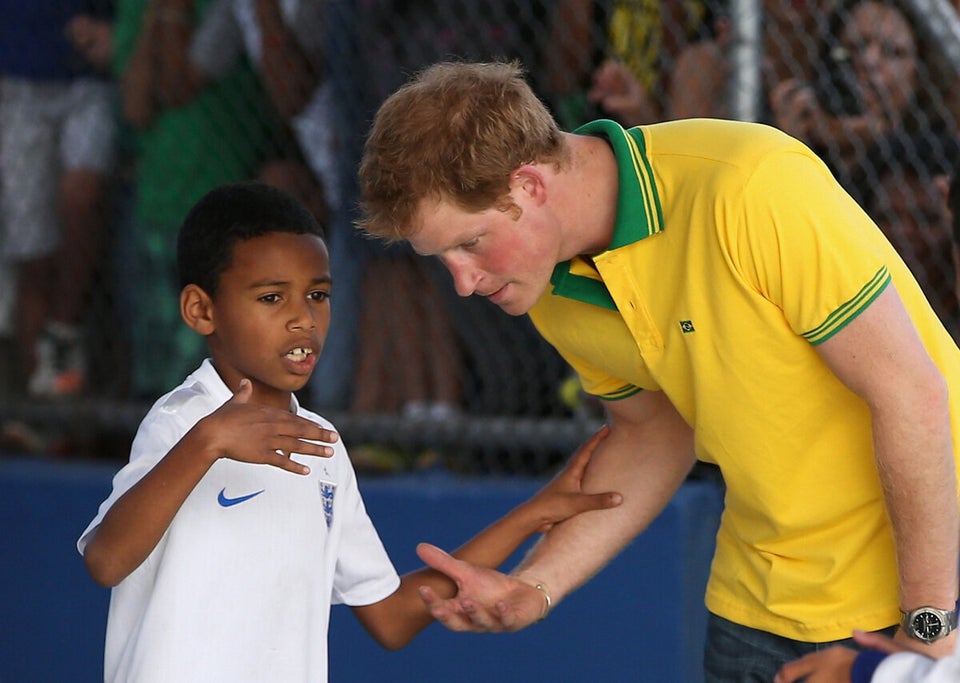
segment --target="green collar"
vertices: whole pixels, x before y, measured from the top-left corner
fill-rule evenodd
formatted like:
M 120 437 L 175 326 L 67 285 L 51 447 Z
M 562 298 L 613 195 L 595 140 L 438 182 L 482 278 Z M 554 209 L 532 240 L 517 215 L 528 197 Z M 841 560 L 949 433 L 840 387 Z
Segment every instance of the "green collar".
M 625 129 L 614 121 L 606 120 L 597 120 L 580 127 L 573 133 L 604 136 L 612 147 L 617 161 L 619 181 L 616 220 L 612 239 L 607 249 L 612 250 L 638 241 L 663 230 L 662 209 L 649 162 L 645 155 L 645 142 L 640 128 Z M 571 260 L 559 264 L 555 267 L 551 280 L 553 294 L 616 310 L 615 304 L 602 280 L 588 273 L 580 274 L 571 271 Z M 573 271 L 582 271 L 583 267 L 574 267 Z

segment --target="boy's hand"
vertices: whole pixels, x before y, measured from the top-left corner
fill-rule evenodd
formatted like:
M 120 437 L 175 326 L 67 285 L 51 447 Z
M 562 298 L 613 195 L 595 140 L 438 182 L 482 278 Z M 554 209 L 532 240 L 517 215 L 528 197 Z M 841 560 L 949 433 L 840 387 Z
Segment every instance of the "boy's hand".
M 803 680 L 807 683 L 850 683 L 853 665 L 857 655 L 856 650 L 840 645 L 836 645 L 825 649 L 811 653 L 783 665 L 774 678 L 774 683 L 792 683 Z
M 545 533 L 555 524 L 580 513 L 588 511 L 616 507 L 622 502 L 621 494 L 614 492 L 587 494 L 582 492 L 582 479 L 593 454 L 597 447 L 609 432 L 609 427 L 605 424 L 586 442 L 576 451 L 562 471 L 527 502 L 528 509 L 541 520 L 536 532 Z
M 291 453 L 324 457 L 333 456 L 333 448 L 313 442 L 335 443 L 339 438 L 337 433 L 323 428 L 309 420 L 282 410 L 249 402 L 252 392 L 252 384 L 245 378 L 232 398 L 214 412 L 199 422 L 192 432 L 199 429 L 205 441 L 205 449 L 214 459 L 227 458 L 243 462 L 267 464 L 298 474 L 309 474 L 310 468 L 289 458 Z
M 842 646 L 834 646 L 827 649 L 812 653 L 784 665 L 774 679 L 774 683 L 791 683 L 795 681 L 803 680 L 807 683 L 846 683 L 850 681 L 854 661 L 858 651 Z M 855 630 L 852 636 L 859 646 L 889 654 L 910 651 L 929 656 L 929 651 L 923 649 L 928 646 L 911 640 L 907 646 L 895 639 L 878 632 Z
M 877 650 L 889 654 L 906 651 L 913 651 L 923 654 L 928 654 L 921 648 L 928 647 L 917 641 L 906 640 L 911 644 L 906 645 L 899 641 L 885 635 L 879 632 L 868 632 L 856 630 L 853 633 L 854 640 L 862 647 Z M 903 631 L 898 628 L 898 634 Z

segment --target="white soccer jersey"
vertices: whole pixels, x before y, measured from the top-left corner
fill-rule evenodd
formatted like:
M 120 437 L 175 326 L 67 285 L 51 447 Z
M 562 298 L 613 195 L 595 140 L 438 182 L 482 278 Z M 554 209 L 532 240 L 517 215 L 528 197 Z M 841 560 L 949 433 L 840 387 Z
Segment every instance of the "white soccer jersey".
M 903 652 L 892 654 L 882 661 L 871 679 L 871 683 L 957 683 L 960 679 L 960 643 L 952 655 L 936 660 L 931 659 L 920 654 L 912 652 Z
M 151 555 L 112 591 L 106 635 L 105 681 L 149 683 L 239 681 L 327 681 L 327 638 L 330 604 L 366 605 L 379 601 L 398 589 L 398 576 L 363 505 L 352 466 L 340 441 L 330 459 L 292 454 L 293 459 L 311 466 L 310 475 L 302 476 L 271 467 L 223 459 L 216 462 L 191 493 Z M 111 493 L 77 543 L 80 553 L 110 507 L 154 466 L 196 422 L 229 400 L 232 394 L 208 360 L 172 392 L 161 398 L 145 417 L 134 440 L 130 460 L 115 476 Z M 294 399 L 296 413 L 332 429 L 326 420 L 299 407 Z

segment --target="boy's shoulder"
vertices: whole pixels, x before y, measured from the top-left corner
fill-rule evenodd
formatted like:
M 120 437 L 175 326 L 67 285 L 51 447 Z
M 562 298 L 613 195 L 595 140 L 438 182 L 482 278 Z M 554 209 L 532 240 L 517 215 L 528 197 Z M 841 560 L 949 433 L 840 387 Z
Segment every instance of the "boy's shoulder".
M 205 363 L 189 376 L 178 386 L 155 401 L 143 422 L 149 422 L 180 416 L 189 421 L 197 419 L 214 410 L 221 404 L 230 398 L 232 394 L 209 364 Z
M 153 406 L 153 410 L 169 413 L 179 412 L 201 403 L 207 404 L 212 397 L 201 382 L 193 382 L 180 386 L 158 399 Z
M 325 429 L 336 431 L 336 427 L 327 419 L 319 414 L 312 411 L 304 407 L 298 403 L 296 406 L 296 412 L 298 416 L 312 421 L 318 424 Z

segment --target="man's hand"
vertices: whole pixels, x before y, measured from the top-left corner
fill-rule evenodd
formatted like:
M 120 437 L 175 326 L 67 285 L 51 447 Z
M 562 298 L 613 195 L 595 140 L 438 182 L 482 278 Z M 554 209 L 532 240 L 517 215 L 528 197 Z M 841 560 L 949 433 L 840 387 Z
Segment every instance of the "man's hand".
M 232 398 L 211 414 L 199 422 L 190 432 L 204 444 L 204 450 L 213 460 L 224 458 L 245 462 L 271 465 L 298 474 L 308 474 L 310 468 L 291 459 L 291 453 L 313 456 L 328 457 L 333 455 L 333 449 L 321 443 L 335 443 L 339 438 L 337 433 L 323 428 L 311 421 L 283 410 L 249 403 L 252 393 L 252 383 L 245 378 Z
M 545 595 L 532 585 L 494 570 L 481 568 L 456 559 L 431 544 L 422 543 L 417 546 L 417 554 L 424 563 L 452 579 L 457 584 L 457 594 L 451 599 L 440 599 L 432 589 L 421 585 L 420 595 L 433 617 L 452 631 L 490 632 L 510 632 L 517 631 L 539 620 L 546 612 Z

